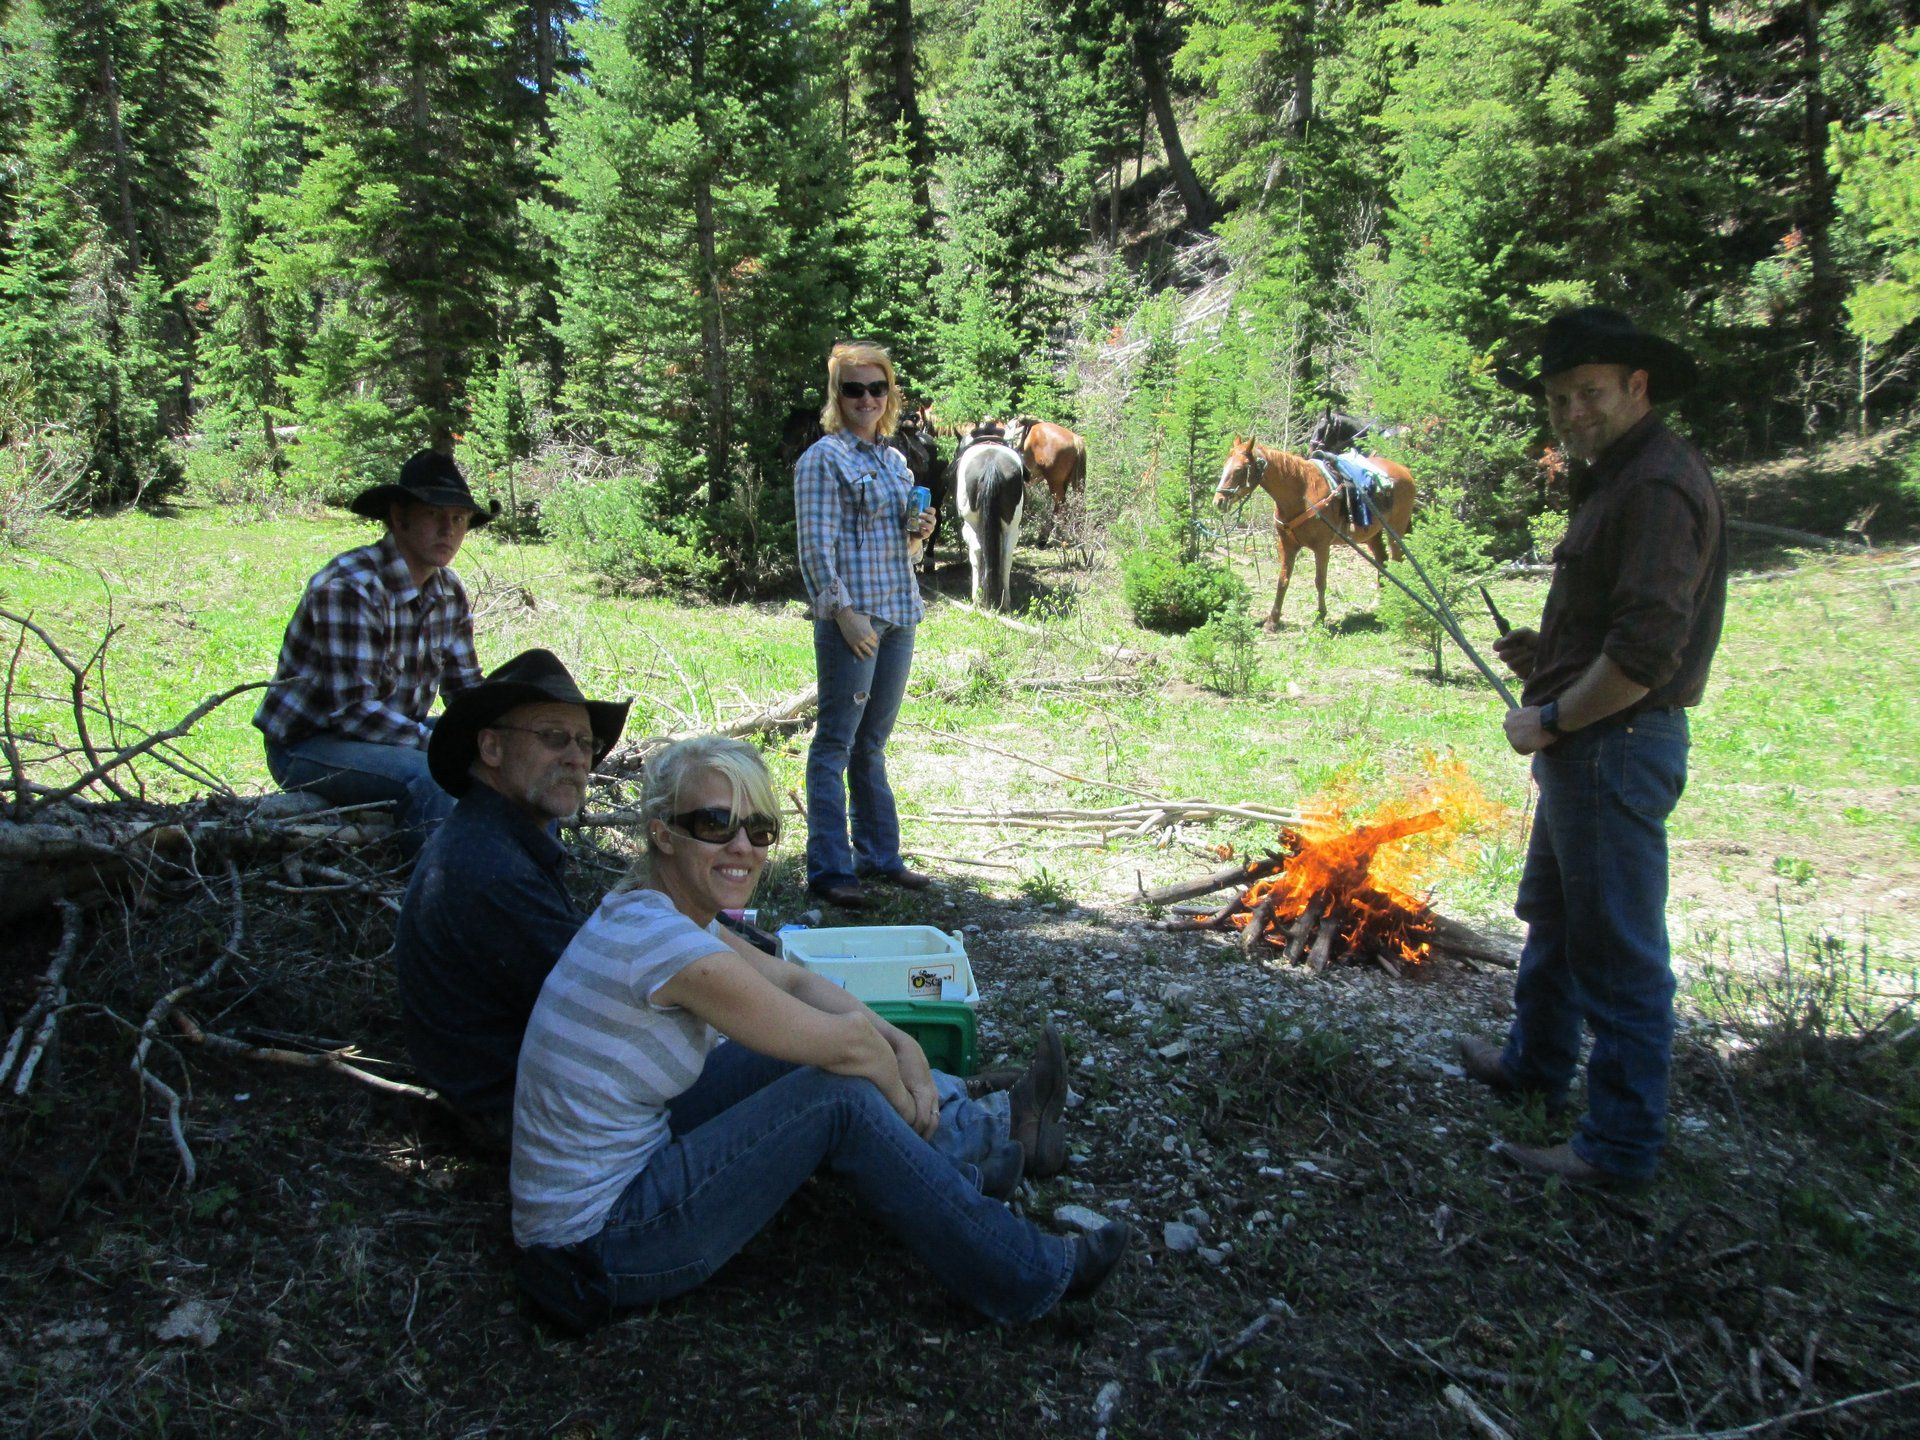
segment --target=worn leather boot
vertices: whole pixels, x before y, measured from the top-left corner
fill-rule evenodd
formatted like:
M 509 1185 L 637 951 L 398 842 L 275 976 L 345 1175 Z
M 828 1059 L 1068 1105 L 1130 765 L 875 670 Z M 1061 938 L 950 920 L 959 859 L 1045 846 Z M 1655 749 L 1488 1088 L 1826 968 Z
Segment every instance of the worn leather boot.
M 1026 1173 L 1040 1179 L 1056 1175 L 1065 1167 L 1067 1150 L 1064 1127 L 1061 1122 L 1068 1091 L 1067 1065 L 1063 1041 L 1057 1028 L 1049 1022 L 1033 1061 L 1010 1090 L 1010 1133 L 1026 1154 Z

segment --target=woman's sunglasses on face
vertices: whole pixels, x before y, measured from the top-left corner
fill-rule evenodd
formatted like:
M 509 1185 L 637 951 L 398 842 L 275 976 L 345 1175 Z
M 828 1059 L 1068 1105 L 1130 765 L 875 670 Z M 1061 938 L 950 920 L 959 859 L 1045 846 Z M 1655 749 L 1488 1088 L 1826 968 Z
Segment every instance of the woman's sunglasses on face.
M 741 830 L 745 830 L 749 841 L 754 847 L 765 848 L 777 843 L 781 827 L 777 818 L 764 815 L 737 817 L 727 808 L 714 806 L 684 812 L 671 817 L 672 827 L 703 843 L 719 846 L 729 844 Z
M 890 382 L 885 380 L 864 383 L 858 382 L 839 382 L 838 391 L 841 398 L 852 400 L 868 396 L 877 399 L 885 399 L 891 388 Z

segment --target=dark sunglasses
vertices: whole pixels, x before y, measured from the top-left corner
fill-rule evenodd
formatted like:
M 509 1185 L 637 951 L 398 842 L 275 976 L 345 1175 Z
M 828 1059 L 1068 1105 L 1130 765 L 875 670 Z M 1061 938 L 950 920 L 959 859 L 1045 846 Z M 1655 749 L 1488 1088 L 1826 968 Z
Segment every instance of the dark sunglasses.
M 891 389 L 890 382 L 883 380 L 868 383 L 852 382 L 840 382 L 838 389 L 840 397 L 844 399 L 858 399 L 864 396 L 880 399 L 886 398 Z
M 756 847 L 767 848 L 778 841 L 781 825 L 776 817 L 761 815 L 736 817 L 728 808 L 713 806 L 672 815 L 670 823 L 676 829 L 703 843 L 719 846 L 730 843 L 741 830 L 745 829 L 749 843 Z

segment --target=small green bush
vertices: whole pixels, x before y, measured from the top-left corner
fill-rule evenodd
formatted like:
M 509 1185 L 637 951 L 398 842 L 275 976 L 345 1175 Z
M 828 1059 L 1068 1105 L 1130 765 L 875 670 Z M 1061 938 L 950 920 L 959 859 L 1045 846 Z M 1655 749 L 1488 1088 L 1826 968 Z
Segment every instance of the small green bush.
M 724 559 L 699 540 L 694 515 L 662 513 L 660 487 L 646 475 L 627 473 L 604 480 L 582 481 L 558 491 L 549 500 L 543 517 L 556 541 L 569 554 L 619 588 L 632 590 L 656 587 L 710 589 L 721 581 L 727 568 Z
M 1189 651 L 1201 684 L 1226 696 L 1244 696 L 1257 688 L 1261 677 L 1256 628 L 1246 608 L 1237 606 L 1218 613 L 1189 634 Z
M 1189 631 L 1224 611 L 1247 608 L 1250 595 L 1243 581 L 1228 567 L 1202 560 L 1183 561 L 1161 549 L 1145 548 L 1128 553 L 1122 560 L 1123 590 L 1128 606 L 1137 623 L 1148 629 L 1177 632 Z

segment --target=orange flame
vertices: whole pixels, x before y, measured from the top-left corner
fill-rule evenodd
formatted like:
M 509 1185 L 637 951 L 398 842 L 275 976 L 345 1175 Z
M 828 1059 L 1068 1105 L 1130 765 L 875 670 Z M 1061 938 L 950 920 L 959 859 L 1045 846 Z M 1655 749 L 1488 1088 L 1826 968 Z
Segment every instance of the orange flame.
M 1432 954 L 1433 915 L 1425 896 L 1447 871 L 1464 863 L 1468 841 L 1504 815 L 1506 809 L 1484 796 L 1461 762 L 1427 755 L 1428 782 L 1412 793 L 1377 806 L 1362 822 L 1349 821 L 1346 801 L 1337 788 L 1306 809 L 1309 818 L 1287 837 L 1294 851 L 1281 874 L 1255 882 L 1241 898 L 1250 911 L 1232 920 L 1243 929 L 1258 912 L 1266 912 L 1266 935 L 1270 942 L 1285 945 L 1299 920 L 1317 903 L 1322 914 L 1334 916 L 1338 951 L 1375 954 L 1415 966 Z

